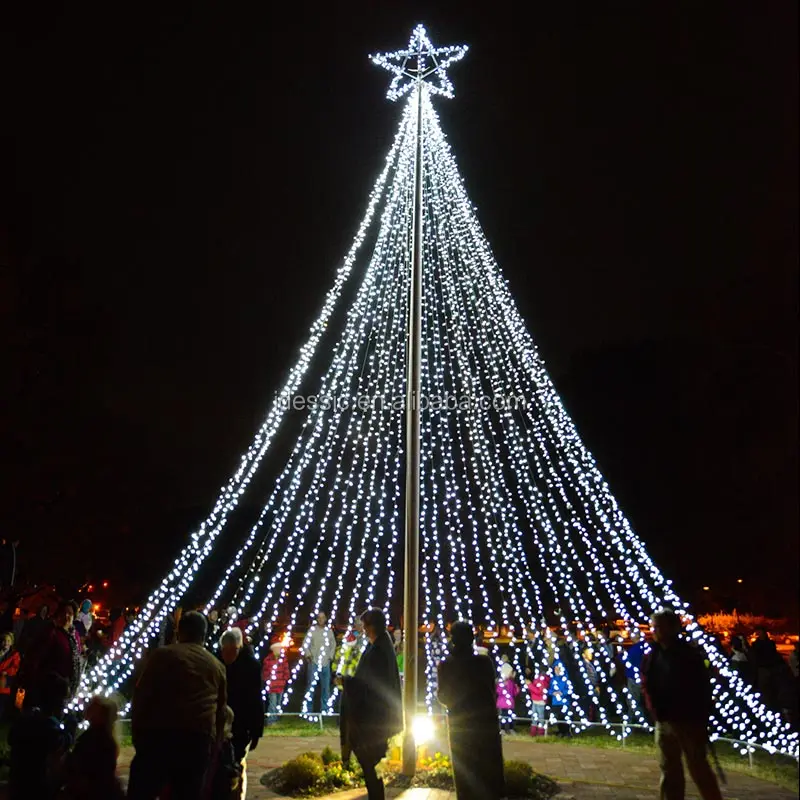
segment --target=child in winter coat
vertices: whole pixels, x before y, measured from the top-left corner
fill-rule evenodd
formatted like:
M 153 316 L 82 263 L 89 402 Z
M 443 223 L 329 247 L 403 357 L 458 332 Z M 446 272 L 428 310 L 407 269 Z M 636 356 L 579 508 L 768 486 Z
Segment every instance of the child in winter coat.
M 513 678 L 514 673 L 511 664 L 506 662 L 501 665 L 500 674 L 496 689 L 497 693 L 496 706 L 499 712 L 500 719 L 501 733 L 509 733 L 513 731 L 514 708 L 516 698 L 520 690 Z
M 118 712 L 117 704 L 109 698 L 93 697 L 86 708 L 85 717 L 90 726 L 77 740 L 75 747 L 67 757 L 65 767 L 65 787 L 58 800 L 121 800 L 124 794 L 116 775 L 118 746 L 114 733 Z
M 554 714 L 558 720 L 557 731 L 557 736 L 572 736 L 571 731 L 566 721 L 566 715 L 570 702 L 570 697 L 572 693 L 572 687 L 563 664 L 560 660 L 554 663 L 554 675 L 550 685 L 551 704 Z
M 531 736 L 545 736 L 546 707 L 547 693 L 550 682 L 550 677 L 542 673 L 537 673 L 530 678 L 527 685 L 528 690 L 532 703 L 532 722 L 530 730 Z
M 268 696 L 268 711 L 267 726 L 273 726 L 278 721 L 278 712 L 282 696 L 290 676 L 289 666 L 286 657 L 286 652 L 281 643 L 277 642 L 270 645 L 270 651 L 264 660 L 262 666 L 262 676 Z

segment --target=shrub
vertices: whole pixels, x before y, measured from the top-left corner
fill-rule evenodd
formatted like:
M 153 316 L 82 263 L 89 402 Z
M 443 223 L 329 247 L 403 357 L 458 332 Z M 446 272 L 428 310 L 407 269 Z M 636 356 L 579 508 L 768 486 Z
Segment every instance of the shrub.
M 549 778 L 535 772 L 531 766 L 525 762 L 514 760 L 505 761 L 504 768 L 506 793 L 509 798 L 528 798 L 532 800 L 547 800 L 559 792 L 558 784 Z
M 288 794 L 311 789 L 324 777 L 324 770 L 321 760 L 318 755 L 315 759 L 305 754 L 286 762 L 281 769 L 282 792 Z
M 320 756 L 322 763 L 326 766 L 342 760 L 340 755 L 334 751 L 332 749 L 330 746 L 326 746 L 322 751 Z
M 297 757 L 304 757 L 316 761 L 320 763 L 325 763 L 323 757 L 318 752 L 307 751 L 302 753 Z

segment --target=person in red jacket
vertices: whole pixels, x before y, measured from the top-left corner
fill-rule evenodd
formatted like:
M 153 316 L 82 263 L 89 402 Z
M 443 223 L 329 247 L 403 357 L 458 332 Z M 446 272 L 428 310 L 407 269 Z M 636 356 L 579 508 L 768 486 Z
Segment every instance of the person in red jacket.
M 707 758 L 708 746 L 707 726 L 712 706 L 712 694 L 709 674 L 702 652 L 680 637 L 682 626 L 679 616 L 671 609 L 662 609 L 652 616 L 652 626 L 655 642 L 652 650 L 643 657 L 641 666 L 642 692 L 655 722 L 655 741 L 660 754 L 661 800 L 685 800 L 685 780 L 682 757 L 685 757 L 688 770 L 703 800 L 722 800 L 719 784 Z
M 10 703 L 12 685 L 20 667 L 20 653 L 14 649 L 14 637 L 12 632 L 5 632 L 0 639 L 0 720 L 4 718 Z
M 265 658 L 262 665 L 262 676 L 268 695 L 268 711 L 267 726 L 274 725 L 278 719 L 278 712 L 282 696 L 290 676 L 289 667 L 285 650 L 279 641 L 271 645 L 269 654 Z

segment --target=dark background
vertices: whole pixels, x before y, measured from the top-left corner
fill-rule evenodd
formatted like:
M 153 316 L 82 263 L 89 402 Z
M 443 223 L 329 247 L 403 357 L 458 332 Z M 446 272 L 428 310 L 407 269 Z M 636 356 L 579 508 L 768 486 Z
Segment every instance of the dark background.
M 141 599 L 163 573 L 192 528 L 206 516 L 287 372 L 349 245 L 401 111 L 383 98 L 389 75 L 369 65 L 368 52 L 403 47 L 415 22 L 424 21 L 435 43 L 469 43 L 471 52 L 451 71 L 457 98 L 436 104 L 494 251 L 570 412 L 633 524 L 680 590 L 706 607 L 737 605 L 784 616 L 797 614 L 797 4 L 766 2 L 532 4 L 523 17 L 518 4 L 432 4 L 357 2 L 330 8 L 289 4 L 279 8 L 188 6 L 150 13 L 145 6 L 6 7 L 2 14 L 2 175 L 0 179 L 0 322 L 4 344 L 0 536 L 18 540 L 21 577 L 66 582 L 109 579 L 122 600 Z

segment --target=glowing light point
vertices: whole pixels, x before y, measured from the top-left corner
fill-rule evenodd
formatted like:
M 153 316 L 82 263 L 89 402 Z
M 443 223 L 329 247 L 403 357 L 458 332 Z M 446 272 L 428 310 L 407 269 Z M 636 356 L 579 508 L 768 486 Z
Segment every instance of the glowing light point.
M 413 720 L 412 727 L 414 739 L 417 745 L 423 745 L 429 742 L 434 738 L 435 732 L 433 718 L 429 715 L 416 715 Z

